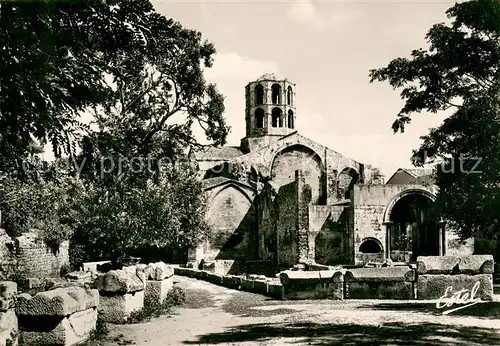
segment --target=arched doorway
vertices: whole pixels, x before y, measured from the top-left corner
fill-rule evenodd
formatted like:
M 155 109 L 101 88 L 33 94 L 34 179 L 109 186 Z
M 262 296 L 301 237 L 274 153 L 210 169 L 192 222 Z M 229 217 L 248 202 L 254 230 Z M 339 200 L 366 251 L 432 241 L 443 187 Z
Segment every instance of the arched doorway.
M 393 261 L 402 262 L 415 261 L 418 256 L 438 256 L 442 254 L 443 234 L 440 225 L 433 209 L 434 201 L 427 195 L 417 191 L 406 193 L 395 202 L 389 212 L 389 221 L 387 225 L 388 248 L 390 249 L 390 257 Z

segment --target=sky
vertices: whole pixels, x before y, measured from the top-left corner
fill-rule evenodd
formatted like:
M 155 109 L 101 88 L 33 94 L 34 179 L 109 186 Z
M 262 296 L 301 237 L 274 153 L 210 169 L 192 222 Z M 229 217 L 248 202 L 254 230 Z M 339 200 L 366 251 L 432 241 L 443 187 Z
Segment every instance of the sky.
M 391 126 L 403 104 L 398 90 L 393 90 L 387 82 L 369 83 L 368 70 L 385 66 L 395 57 L 408 57 L 412 49 L 429 47 L 424 36 L 433 24 L 446 21 L 445 11 L 455 4 L 451 1 L 312 1 L 308 0 L 270 1 L 233 1 L 152 0 L 157 11 L 181 23 L 184 27 L 200 31 L 205 39 L 213 43 L 217 50 L 213 67 L 205 71 L 206 80 L 217 84 L 219 91 L 225 96 L 226 120 L 232 129 L 228 139 L 228 145 L 238 145 L 245 134 L 245 85 L 266 73 L 274 73 L 295 83 L 296 125 L 299 133 L 358 161 L 378 167 L 389 177 L 397 168 L 411 167 L 410 155 L 421 143 L 421 136 L 427 134 L 430 127 L 438 126 L 444 118 L 443 114 L 415 114 L 412 122 L 403 133 L 394 134 Z

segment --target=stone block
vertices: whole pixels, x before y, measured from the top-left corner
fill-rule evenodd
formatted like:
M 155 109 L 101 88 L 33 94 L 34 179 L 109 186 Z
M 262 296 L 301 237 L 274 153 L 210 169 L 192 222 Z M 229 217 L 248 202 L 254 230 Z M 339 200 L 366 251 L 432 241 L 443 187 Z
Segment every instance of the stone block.
M 97 290 L 91 289 L 85 289 L 81 287 L 69 287 L 65 288 L 59 288 L 54 290 L 38 293 L 33 297 L 28 294 L 22 294 L 17 297 L 16 311 L 18 315 L 31 316 L 67 316 L 79 311 L 82 311 L 99 305 L 99 294 Z
M 2 298 L 8 300 L 13 299 L 17 294 L 17 285 L 15 282 L 9 281 L 0 281 L 0 298 Z
M 469 255 L 460 257 L 460 261 L 458 267 L 460 274 L 494 274 L 494 260 L 492 255 Z
M 290 270 L 286 271 L 280 273 L 280 280 L 282 284 L 287 284 L 292 283 L 296 284 L 305 283 L 317 282 L 321 281 L 323 282 L 327 282 L 331 281 L 336 271 L 294 271 Z
M 226 275 L 222 277 L 222 285 L 225 287 L 233 289 L 241 289 L 241 280 L 242 278 L 238 276 Z
M 259 294 L 266 295 L 267 293 L 267 281 L 255 280 L 251 292 Z
M 409 267 L 405 266 L 398 266 L 396 267 L 387 267 L 359 268 L 347 270 L 345 274 L 345 282 L 383 282 L 385 281 L 390 282 L 410 282 L 415 281 L 415 271 Z
M 105 274 L 99 276 L 95 282 L 95 286 L 99 291 L 103 291 L 117 294 L 128 293 L 144 290 L 144 282 L 141 280 L 142 278 L 138 276 L 136 272 L 132 273 L 124 270 L 112 270 Z
M 283 295 L 283 288 L 282 284 L 275 282 L 268 282 L 267 287 L 268 294 L 267 295 L 273 298 L 280 299 L 282 299 Z
M 489 301 L 493 299 L 493 283 L 492 274 L 465 275 L 467 274 L 449 275 L 439 274 L 437 275 L 419 275 L 417 279 L 417 299 L 422 300 L 433 300 L 441 298 L 445 295 L 449 297 L 453 295 L 453 293 L 463 290 L 461 296 L 470 295 L 473 288 L 476 283 L 479 282 L 479 286 L 475 294 L 475 297 L 485 301 Z
M 20 319 L 20 323 L 22 327 L 20 334 L 20 343 L 27 346 L 44 345 L 62 345 L 67 346 L 80 344 L 89 338 L 92 330 L 96 329 L 97 317 L 97 308 L 91 308 L 86 310 L 77 312 L 67 317 L 60 318 L 59 320 L 54 320 L 48 321 L 46 316 L 44 320 Z
M 206 278 L 208 282 L 219 285 L 222 285 L 222 275 L 221 275 L 214 273 L 209 272 L 209 273 L 206 274 Z
M 458 271 L 458 266 L 460 262 L 460 258 L 457 256 L 417 256 L 417 274 L 451 274 Z
M 98 270 L 97 266 L 98 266 L 106 264 L 111 264 L 111 262 L 109 261 L 98 261 L 96 262 L 89 262 L 83 263 L 82 267 L 83 271 L 97 272 Z
M 92 275 L 91 272 L 80 271 L 76 271 L 74 272 L 68 273 L 66 276 L 67 279 L 71 280 L 84 281 L 90 279 L 91 279 Z
M 18 319 L 14 309 L 9 309 L 4 312 L 0 312 L 0 345 L 5 345 L 18 346 Z
M 164 301 L 173 286 L 173 276 L 160 281 L 156 280 L 146 280 L 145 299 L 150 300 L 161 303 Z
M 110 323 L 122 323 L 126 322 L 132 312 L 140 310 L 144 307 L 144 290 L 117 295 L 101 295 L 99 308 L 98 308 L 102 315 L 103 320 Z
M 249 292 L 253 292 L 254 282 L 254 280 L 250 279 L 242 278 L 241 281 L 241 286 L 243 291 Z
M 367 281 L 362 282 L 346 282 L 346 288 L 345 297 L 348 299 L 388 299 L 407 300 L 414 299 L 414 283 L 406 281 Z

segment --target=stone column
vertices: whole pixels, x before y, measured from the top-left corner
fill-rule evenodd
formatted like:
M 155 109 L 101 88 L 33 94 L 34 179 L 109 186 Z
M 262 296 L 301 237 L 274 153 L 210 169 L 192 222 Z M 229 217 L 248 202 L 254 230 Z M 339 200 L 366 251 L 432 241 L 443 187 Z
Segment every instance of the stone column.
M 391 230 L 392 222 L 388 221 L 390 222 L 385 222 L 384 224 L 386 227 L 386 257 L 387 259 L 391 259 L 391 245 L 390 247 L 391 241 Z
M 297 223 L 298 241 L 298 245 L 299 263 L 307 263 L 309 259 L 309 238 L 308 234 L 309 228 L 309 218 L 308 212 L 309 204 L 307 200 L 307 196 L 303 195 L 306 187 L 305 178 L 301 170 L 297 170 L 295 176 L 296 183 L 297 201 Z

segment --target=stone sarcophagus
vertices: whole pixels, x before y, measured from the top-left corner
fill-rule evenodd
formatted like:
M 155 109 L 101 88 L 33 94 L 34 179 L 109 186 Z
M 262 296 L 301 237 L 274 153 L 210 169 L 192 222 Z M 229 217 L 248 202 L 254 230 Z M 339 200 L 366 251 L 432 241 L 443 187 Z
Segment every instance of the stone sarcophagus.
M 345 297 L 351 299 L 414 299 L 415 295 L 414 293 L 415 273 L 414 269 L 408 266 L 398 266 L 394 267 L 362 268 L 350 269 L 345 273 Z
M 17 294 L 17 285 L 15 282 L 3 281 L 0 284 L 0 345 L 7 345 L 16 346 L 18 343 L 18 319 L 15 310 L 15 297 Z
M 173 287 L 173 281 L 174 269 L 162 262 L 155 263 L 152 263 L 148 265 L 137 265 L 137 273 L 143 272 L 146 280 L 145 293 L 145 300 L 161 304 L 166 298 L 168 294 Z
M 38 293 L 34 296 L 27 294 L 20 294 L 17 298 L 16 311 L 19 319 L 20 343 L 24 345 L 76 345 L 88 339 L 91 333 L 96 327 L 99 302 L 99 294 L 97 290 L 74 286 Z
M 126 322 L 132 312 L 143 309 L 144 305 L 145 275 L 140 272 L 133 272 L 129 269 L 125 270 L 113 270 L 98 277 L 95 282 L 95 287 L 99 290 L 100 300 L 99 310 L 102 314 L 103 321 L 113 323 L 122 323 Z
M 343 299 L 343 273 L 340 271 L 285 271 L 280 273 L 280 278 L 283 289 L 282 299 Z
M 466 256 L 423 256 L 417 258 L 417 299 L 422 300 L 434 300 L 442 298 L 450 298 L 457 295 L 463 296 L 467 295 L 467 299 L 478 298 L 485 301 L 493 300 L 493 273 L 494 265 L 493 256 L 489 255 L 468 255 Z

